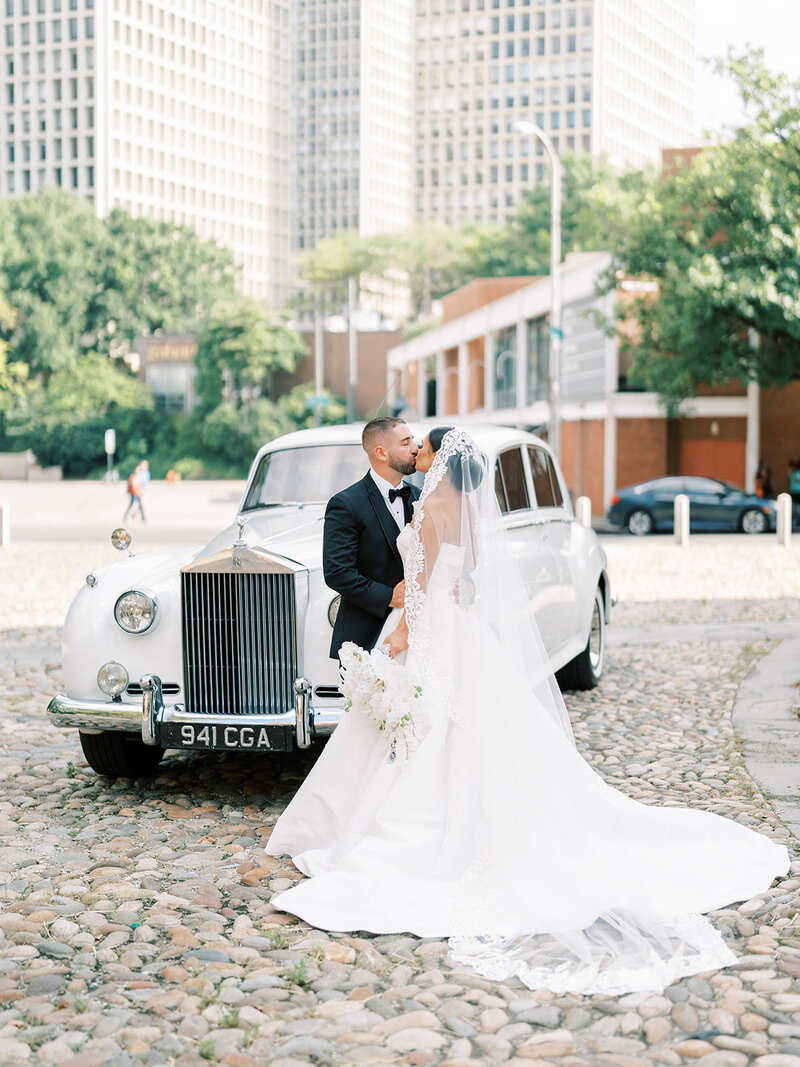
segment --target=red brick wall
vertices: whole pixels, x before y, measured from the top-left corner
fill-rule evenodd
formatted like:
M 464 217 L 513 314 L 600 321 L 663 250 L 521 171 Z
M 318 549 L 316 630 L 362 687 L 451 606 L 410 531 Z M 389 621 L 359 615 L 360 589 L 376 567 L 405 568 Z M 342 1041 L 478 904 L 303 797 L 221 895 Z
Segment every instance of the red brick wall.
M 600 420 L 584 420 L 575 422 L 563 422 L 561 426 L 561 464 L 566 480 L 575 500 L 580 496 L 588 496 L 592 503 L 592 513 L 600 516 L 603 512 L 604 422 Z
M 616 488 L 621 488 L 648 479 L 664 476 L 668 473 L 667 462 L 667 421 L 663 418 L 617 419 L 617 439 Z
M 760 458 L 764 458 L 771 468 L 773 487 L 777 493 L 788 491 L 788 460 L 792 457 L 800 457 L 800 381 L 794 381 L 782 389 L 765 389 L 761 392 L 760 415 L 760 439 L 761 449 Z

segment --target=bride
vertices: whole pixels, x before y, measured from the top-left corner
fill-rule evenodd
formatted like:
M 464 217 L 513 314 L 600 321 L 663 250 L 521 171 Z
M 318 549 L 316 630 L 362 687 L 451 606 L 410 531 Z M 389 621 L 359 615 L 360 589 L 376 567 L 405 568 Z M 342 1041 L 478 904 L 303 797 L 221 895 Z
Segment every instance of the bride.
M 787 849 L 730 820 L 696 810 L 647 806 L 611 788 L 576 752 L 569 721 L 499 517 L 487 461 L 464 431 L 431 430 L 417 458 L 417 470 L 428 471 L 413 520 L 397 537 L 405 571 L 405 608 L 391 613 L 378 640 L 421 686 L 413 723 L 420 742 L 408 759 L 395 759 L 375 721 L 354 708 L 345 717 L 270 836 L 269 852 L 288 855 L 308 879 L 272 898 L 271 905 L 330 931 L 410 932 L 423 937 L 447 937 L 452 958 L 497 981 L 516 975 L 528 986 L 560 992 L 613 994 L 662 989 L 683 975 L 724 967 L 736 958 L 703 913 L 756 895 L 789 870 Z

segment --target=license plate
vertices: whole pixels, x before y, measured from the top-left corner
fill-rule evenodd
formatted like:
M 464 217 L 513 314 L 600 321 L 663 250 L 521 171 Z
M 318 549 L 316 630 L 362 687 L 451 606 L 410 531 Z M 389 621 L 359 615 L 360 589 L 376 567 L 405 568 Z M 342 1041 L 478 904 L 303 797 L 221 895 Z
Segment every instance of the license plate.
M 194 724 L 166 723 L 161 726 L 160 743 L 165 748 L 180 749 L 235 750 L 261 752 L 290 751 L 293 746 L 293 727 L 283 725 L 269 726 L 260 725 Z

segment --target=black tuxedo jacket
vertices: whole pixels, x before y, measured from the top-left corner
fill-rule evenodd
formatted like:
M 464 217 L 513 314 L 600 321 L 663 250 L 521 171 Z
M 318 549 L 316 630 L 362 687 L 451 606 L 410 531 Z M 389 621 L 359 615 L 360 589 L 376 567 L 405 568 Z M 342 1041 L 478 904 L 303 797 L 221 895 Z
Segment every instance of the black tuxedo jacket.
M 398 527 L 369 471 L 366 476 L 330 499 L 325 514 L 323 548 L 323 573 L 327 585 L 341 595 L 341 602 L 333 630 L 330 652 L 331 658 L 337 658 L 342 644 L 350 640 L 368 650 L 373 647 L 388 614 L 394 587 L 403 579 L 403 565 L 396 547 Z M 412 486 L 411 502 L 418 498 L 420 491 Z

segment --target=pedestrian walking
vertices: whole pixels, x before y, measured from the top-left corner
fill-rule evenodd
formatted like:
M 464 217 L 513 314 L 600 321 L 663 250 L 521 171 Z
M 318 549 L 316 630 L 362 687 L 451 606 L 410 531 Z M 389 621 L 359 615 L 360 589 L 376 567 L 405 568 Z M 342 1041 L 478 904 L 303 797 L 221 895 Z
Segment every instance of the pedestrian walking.
M 754 477 L 755 487 L 755 495 L 759 497 L 769 499 L 775 496 L 771 478 L 771 468 L 762 457 Z
M 129 476 L 127 482 L 127 489 L 129 496 L 129 503 L 123 517 L 123 521 L 127 518 L 128 514 L 134 509 L 131 519 L 135 514 L 135 509 L 138 505 L 139 514 L 143 522 L 145 518 L 142 501 L 143 482 L 142 475 L 142 465 L 141 463 L 134 468 Z
M 792 498 L 793 504 L 800 504 L 800 457 L 794 457 L 789 460 L 789 492 Z

